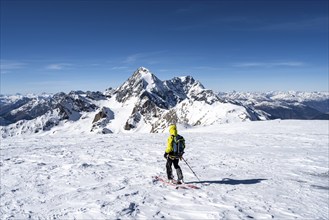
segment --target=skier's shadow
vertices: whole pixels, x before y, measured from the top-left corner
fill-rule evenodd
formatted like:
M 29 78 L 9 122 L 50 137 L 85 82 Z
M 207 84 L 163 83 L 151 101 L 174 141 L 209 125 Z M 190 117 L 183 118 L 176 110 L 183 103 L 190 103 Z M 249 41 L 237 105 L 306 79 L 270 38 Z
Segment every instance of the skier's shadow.
M 268 180 L 266 179 L 249 179 L 241 180 L 226 178 L 225 178 L 221 180 L 215 180 L 203 181 L 199 181 L 185 182 L 188 184 L 198 183 L 205 184 L 219 184 L 234 185 L 245 184 L 243 185 L 257 184 L 262 182 L 263 181 Z

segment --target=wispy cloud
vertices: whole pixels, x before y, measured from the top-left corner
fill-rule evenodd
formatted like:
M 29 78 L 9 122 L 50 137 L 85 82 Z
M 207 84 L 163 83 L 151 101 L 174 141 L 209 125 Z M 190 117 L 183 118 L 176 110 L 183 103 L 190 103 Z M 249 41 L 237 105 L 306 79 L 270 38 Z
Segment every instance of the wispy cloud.
M 302 31 L 311 30 L 320 30 L 328 32 L 328 17 L 316 17 L 318 18 L 313 18 L 305 20 L 294 21 L 281 23 L 274 23 L 263 26 L 259 26 L 258 28 L 255 28 L 255 30 L 268 31 L 293 31 L 304 30 Z
M 246 67 L 244 68 L 253 67 L 261 67 L 265 68 L 280 67 L 298 67 L 306 65 L 302 62 L 290 61 L 288 62 L 252 62 L 236 63 L 232 65 L 235 67 Z
M 124 66 L 117 66 L 110 68 L 113 70 L 120 70 L 127 69 L 130 67 Z
M 122 62 L 123 63 L 128 65 L 133 64 L 139 62 L 146 62 L 149 64 L 153 64 L 159 62 L 154 59 L 155 56 L 160 55 L 167 52 L 168 51 L 163 50 L 161 51 L 148 52 L 132 54 L 126 57 Z
M 46 69 L 51 70 L 61 70 L 70 68 L 72 65 L 73 64 L 65 63 L 59 63 L 55 64 L 50 64 L 46 66 Z
M 126 58 L 123 62 L 123 63 L 128 64 L 134 63 L 135 62 L 142 57 L 143 57 L 143 54 L 132 54 L 134 55 L 130 55 L 127 57 Z
M 4 60 L 0 60 L 0 66 L 1 74 L 9 73 L 13 70 L 21 69 L 26 67 L 27 65 L 27 63 L 19 62 L 20 61 Z

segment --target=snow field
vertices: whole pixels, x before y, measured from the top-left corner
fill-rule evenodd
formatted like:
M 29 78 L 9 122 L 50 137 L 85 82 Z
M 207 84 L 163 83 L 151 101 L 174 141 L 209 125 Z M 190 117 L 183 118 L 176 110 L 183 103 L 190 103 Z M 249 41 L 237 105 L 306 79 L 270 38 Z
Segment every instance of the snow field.
M 166 161 L 163 157 L 168 134 L 113 134 L 107 135 L 85 134 L 44 134 L 1 139 L 0 169 L 1 173 L 0 212 L 2 219 L 117 219 L 156 219 L 160 218 L 181 219 L 327 219 L 329 213 L 328 206 L 329 200 L 328 121 L 279 121 L 270 121 L 235 123 L 190 129 L 179 132 L 185 137 L 187 146 L 185 158 L 199 177 L 202 183 L 197 180 L 184 162 L 180 162 L 186 182 L 199 186 L 202 189 L 180 189 L 152 180 L 153 175 L 165 176 L 165 165 Z

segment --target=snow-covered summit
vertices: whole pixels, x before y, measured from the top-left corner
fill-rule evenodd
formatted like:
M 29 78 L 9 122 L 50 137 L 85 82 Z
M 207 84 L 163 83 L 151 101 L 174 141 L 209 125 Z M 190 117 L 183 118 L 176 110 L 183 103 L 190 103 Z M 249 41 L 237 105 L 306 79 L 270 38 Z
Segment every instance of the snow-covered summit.
M 115 95 L 118 102 L 124 103 L 132 98 L 137 98 L 141 99 L 146 98 L 150 100 L 162 108 L 168 109 L 175 106 L 180 102 L 185 99 L 194 97 L 205 90 L 204 86 L 200 82 L 195 80 L 192 76 L 179 77 L 175 77 L 170 80 L 162 81 L 157 77 L 150 71 L 143 67 L 141 67 L 136 70 L 132 76 L 119 87 L 113 91 L 113 95 Z
M 133 74 L 133 77 L 138 77 L 142 79 L 147 85 L 147 87 L 154 87 L 160 80 L 152 73 L 147 68 L 141 67 Z
M 117 102 L 124 102 L 128 100 L 132 97 L 136 97 L 141 96 L 144 92 L 151 93 L 158 93 L 163 91 L 164 90 L 162 81 L 159 79 L 152 73 L 147 69 L 143 67 L 139 67 L 133 74 L 133 75 L 118 88 L 112 93 L 116 95 Z

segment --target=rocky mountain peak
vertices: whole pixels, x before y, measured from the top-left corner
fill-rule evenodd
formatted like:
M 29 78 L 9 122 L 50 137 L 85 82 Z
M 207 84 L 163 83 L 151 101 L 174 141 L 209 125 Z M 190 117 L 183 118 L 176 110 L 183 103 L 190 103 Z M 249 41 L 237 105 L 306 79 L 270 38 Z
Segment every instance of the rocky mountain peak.
M 161 80 L 159 79 L 152 73 L 146 68 L 142 67 L 140 67 L 134 74 L 133 76 L 136 77 L 135 80 L 139 81 L 137 82 L 142 81 L 143 83 L 143 88 L 147 90 L 148 91 L 152 91 L 153 88 L 159 87 L 163 87 L 162 84 L 163 84 Z
M 140 67 L 135 71 L 131 77 L 118 88 L 114 91 L 114 95 L 116 95 L 116 100 L 119 102 L 124 102 L 132 97 L 142 96 L 141 95 L 146 92 L 151 93 L 157 93 L 160 91 L 164 90 L 163 86 L 163 82 L 159 79 L 152 73 L 146 68 L 142 67 Z
M 133 74 L 125 83 L 113 92 L 113 95 L 116 95 L 116 100 L 119 102 L 124 103 L 132 97 L 136 97 L 140 100 L 146 97 L 157 106 L 161 108 L 167 109 L 177 105 L 176 104 L 186 99 L 200 100 L 218 100 L 217 95 L 206 91 L 205 87 L 198 81 L 193 78 L 192 76 L 176 77 L 170 80 L 162 81 L 155 76 L 151 71 L 144 67 L 139 67 Z
M 174 77 L 173 79 L 165 81 L 164 83 L 170 90 L 175 92 L 176 96 L 180 97 L 180 99 L 185 99 L 192 96 L 193 95 L 199 93 L 205 89 L 203 85 L 198 81 L 196 80 L 191 76 L 185 76 L 183 77 Z

